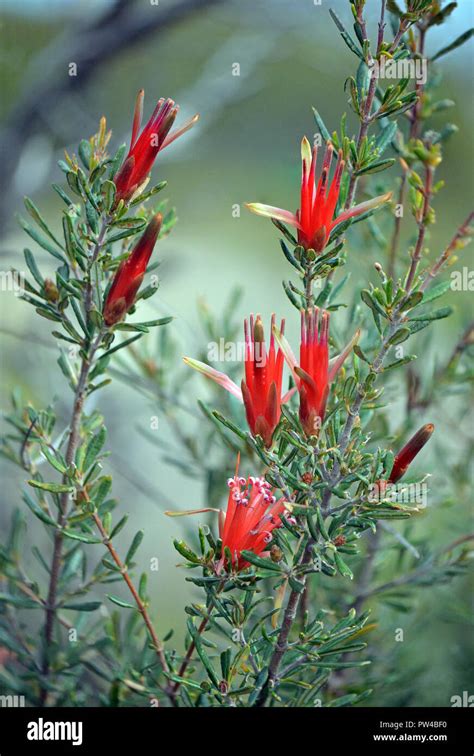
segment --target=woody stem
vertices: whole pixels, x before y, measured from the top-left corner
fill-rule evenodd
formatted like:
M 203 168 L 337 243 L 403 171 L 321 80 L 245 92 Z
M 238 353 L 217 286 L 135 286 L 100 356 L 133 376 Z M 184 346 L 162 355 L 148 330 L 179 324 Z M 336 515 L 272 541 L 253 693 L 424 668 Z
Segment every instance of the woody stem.
M 143 619 L 152 641 L 152 644 L 164 671 L 168 672 L 169 668 L 167 663 L 162 644 L 158 637 L 145 605 L 143 601 L 140 597 L 127 571 L 127 566 L 123 563 L 107 533 L 101 519 L 95 511 L 92 516 L 102 538 L 104 546 L 107 548 L 113 560 L 119 569 L 122 576 L 132 596 Z

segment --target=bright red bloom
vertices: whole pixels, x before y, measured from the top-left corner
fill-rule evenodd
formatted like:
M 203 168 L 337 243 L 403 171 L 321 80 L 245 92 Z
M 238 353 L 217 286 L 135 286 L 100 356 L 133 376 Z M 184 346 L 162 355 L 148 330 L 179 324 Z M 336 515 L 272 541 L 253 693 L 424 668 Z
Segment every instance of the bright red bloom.
M 248 209 L 257 214 L 282 221 L 297 229 L 298 243 L 306 249 L 312 249 L 319 254 L 323 251 L 334 228 L 347 220 L 377 207 L 390 199 L 391 193 L 379 196 L 344 211 L 334 218 L 335 212 L 339 197 L 343 172 L 345 163 L 339 150 L 332 182 L 328 179 L 334 150 L 333 146 L 328 141 L 319 180 L 316 185 L 317 146 L 311 147 L 309 141 L 304 136 L 301 146 L 302 170 L 300 207 L 295 213 L 279 208 L 258 203 L 247 204 Z
M 232 555 L 232 566 L 240 571 L 250 565 L 240 556 L 243 550 L 251 551 L 257 555 L 266 555 L 265 551 L 272 539 L 272 531 L 282 525 L 280 515 L 286 510 L 285 501 L 282 497 L 277 501 L 271 490 L 271 485 L 262 478 L 248 477 L 250 478 L 238 477 L 238 466 L 234 477 L 228 480 L 229 493 L 227 510 L 224 516 L 220 518 L 219 528 L 222 541 L 222 565 L 225 559 L 224 548 L 228 548 Z
M 299 365 L 285 337 L 275 329 L 275 336 L 292 371 L 300 398 L 299 416 L 304 430 L 308 436 L 317 435 L 321 426 L 324 417 L 330 385 L 352 348 L 359 338 L 359 330 L 354 336 L 338 357 L 329 360 L 329 313 L 316 307 L 301 312 L 301 337 Z
M 119 266 L 115 274 L 106 299 L 103 312 L 105 324 L 110 327 L 122 319 L 134 303 L 136 295 L 141 285 L 162 224 L 162 216 L 159 212 L 152 218 L 147 227 L 130 254 Z
M 160 99 L 157 104 L 149 120 L 139 136 L 142 119 L 143 108 L 144 90 L 140 90 L 137 97 L 134 114 L 130 147 L 127 157 L 114 179 L 116 187 L 116 205 L 122 198 L 126 203 L 133 195 L 147 180 L 154 162 L 159 152 L 192 127 L 198 118 L 197 114 L 179 129 L 169 134 L 171 128 L 176 118 L 179 108 L 171 99 Z
M 244 320 L 245 349 L 245 378 L 241 383 L 241 389 L 226 375 L 199 361 L 185 357 L 184 362 L 222 386 L 244 403 L 248 425 L 253 435 L 261 435 L 267 448 L 271 446 L 273 435 L 281 416 L 281 405 L 287 401 L 294 392 L 294 388 L 281 397 L 283 364 L 284 362 L 282 350 L 276 352 L 273 332 L 276 317 L 272 315 L 272 331 L 268 353 L 265 345 L 263 324 L 259 314 L 255 319 L 250 315 L 250 329 L 248 320 Z M 284 319 L 281 323 L 281 334 L 284 330 Z
M 407 443 L 398 453 L 395 457 L 393 467 L 388 480 L 389 483 L 396 483 L 405 473 L 413 460 L 428 441 L 434 431 L 434 424 L 426 424 L 416 432 L 412 438 Z
M 272 329 L 268 354 L 265 345 L 263 324 L 259 315 L 254 323 L 253 315 L 250 319 L 250 331 L 247 320 L 244 321 L 244 328 L 246 349 L 245 358 L 245 378 L 241 383 L 242 395 L 248 423 L 253 435 L 260 435 L 267 447 L 271 446 L 273 434 L 280 418 L 281 410 L 281 390 L 284 359 L 280 349 L 276 354 L 273 330 L 276 316 L 272 315 Z M 281 333 L 284 333 L 284 319 L 281 323 Z

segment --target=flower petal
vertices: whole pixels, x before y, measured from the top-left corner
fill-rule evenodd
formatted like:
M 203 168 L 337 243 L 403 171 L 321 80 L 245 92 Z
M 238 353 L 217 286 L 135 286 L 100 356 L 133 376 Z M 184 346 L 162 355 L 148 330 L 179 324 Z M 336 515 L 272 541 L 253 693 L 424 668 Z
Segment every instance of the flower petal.
M 304 136 L 301 143 L 301 156 L 302 162 L 306 164 L 306 167 L 308 174 L 309 172 L 312 161 L 312 149 L 309 140 Z
M 279 220 L 290 225 L 299 228 L 299 223 L 295 214 L 283 209 L 259 203 L 245 203 L 247 208 L 254 213 L 266 217 Z
M 174 141 L 181 136 L 186 132 L 191 129 L 194 125 L 199 119 L 199 114 L 195 114 L 194 116 L 187 121 L 179 128 L 169 133 L 164 140 L 162 144 L 160 150 L 170 145 Z
M 212 380 L 228 391 L 242 402 L 243 402 L 242 392 L 240 388 L 225 374 L 212 368 L 204 363 L 194 359 L 186 357 L 182 358 L 186 364 Z
M 392 196 L 392 192 L 389 192 L 383 195 L 380 195 L 365 202 L 359 204 L 343 212 L 336 218 L 332 224 L 331 229 L 343 222 L 351 218 L 376 208 L 389 201 Z
M 293 375 L 296 384 L 299 385 L 300 380 L 298 376 L 295 371 L 295 367 L 299 364 L 298 363 L 289 343 L 286 338 L 277 327 L 278 326 L 274 325 L 272 330 L 275 338 Z
M 332 358 L 329 362 L 328 379 L 329 383 L 333 381 L 339 370 L 355 344 L 356 344 L 360 336 L 360 329 L 358 329 L 354 335 L 340 354 Z

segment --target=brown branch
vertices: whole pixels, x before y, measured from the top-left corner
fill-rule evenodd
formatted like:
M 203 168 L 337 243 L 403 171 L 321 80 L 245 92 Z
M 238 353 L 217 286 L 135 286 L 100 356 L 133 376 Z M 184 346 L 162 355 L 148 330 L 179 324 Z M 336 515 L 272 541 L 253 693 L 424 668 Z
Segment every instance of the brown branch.
M 458 243 L 469 237 L 472 232 L 470 228 L 470 225 L 474 218 L 474 211 L 471 211 L 467 218 L 457 230 L 450 242 L 445 249 L 440 257 L 427 274 L 421 286 L 421 291 L 425 290 L 433 278 L 438 274 L 440 270 L 449 259 L 458 246 Z
M 107 548 L 113 560 L 119 569 L 122 576 L 137 606 L 138 610 L 142 616 L 152 641 L 153 646 L 164 671 L 168 673 L 169 669 L 164 652 L 163 646 L 157 635 L 145 605 L 138 593 L 127 571 L 127 567 L 120 558 L 106 531 L 101 519 L 95 511 L 92 516 L 102 538 L 104 546 Z

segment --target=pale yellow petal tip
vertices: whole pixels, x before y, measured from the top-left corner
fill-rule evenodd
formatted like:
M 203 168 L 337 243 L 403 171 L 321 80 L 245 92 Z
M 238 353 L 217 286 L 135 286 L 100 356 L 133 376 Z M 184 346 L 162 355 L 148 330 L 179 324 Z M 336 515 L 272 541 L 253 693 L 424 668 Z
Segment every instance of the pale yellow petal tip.
M 312 157 L 312 150 L 311 145 L 309 141 L 306 136 L 304 136 L 301 143 L 301 158 L 303 162 L 307 162 L 311 163 Z

